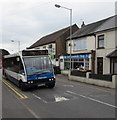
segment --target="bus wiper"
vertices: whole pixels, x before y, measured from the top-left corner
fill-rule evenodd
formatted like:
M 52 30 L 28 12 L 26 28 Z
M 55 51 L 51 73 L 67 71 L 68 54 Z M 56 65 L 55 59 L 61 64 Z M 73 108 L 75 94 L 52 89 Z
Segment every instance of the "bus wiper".
M 45 72 L 39 73 L 41 72 L 37 72 L 28 76 L 37 75 L 39 75 L 49 73 L 51 72 Z
M 37 72 L 36 73 L 36 74 L 39 73 L 41 74 L 37 74 L 39 75 L 42 74 L 51 73 L 49 72 L 41 72 L 43 73 Z

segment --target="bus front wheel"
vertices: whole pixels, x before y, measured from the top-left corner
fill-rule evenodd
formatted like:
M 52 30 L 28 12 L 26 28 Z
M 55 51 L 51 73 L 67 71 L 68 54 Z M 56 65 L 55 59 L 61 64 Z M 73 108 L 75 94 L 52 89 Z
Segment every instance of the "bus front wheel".
M 19 83 L 19 88 L 23 91 L 25 91 L 26 90 L 25 86 L 21 80 Z
M 48 86 L 46 87 L 50 88 L 54 88 L 55 84 L 56 83 L 51 83 L 46 85 Z
M 4 77 L 7 81 L 8 79 L 8 78 L 6 74 L 4 74 Z

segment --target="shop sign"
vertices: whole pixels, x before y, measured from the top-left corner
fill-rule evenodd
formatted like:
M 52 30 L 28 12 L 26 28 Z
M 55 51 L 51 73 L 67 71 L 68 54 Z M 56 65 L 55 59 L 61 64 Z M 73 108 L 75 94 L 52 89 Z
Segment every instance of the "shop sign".
M 82 55 L 73 55 L 72 54 L 71 59 L 85 59 L 89 58 L 89 54 L 84 54 Z M 70 56 L 64 56 L 64 59 L 70 59 Z
M 49 55 L 50 58 L 53 59 L 56 57 L 53 55 Z

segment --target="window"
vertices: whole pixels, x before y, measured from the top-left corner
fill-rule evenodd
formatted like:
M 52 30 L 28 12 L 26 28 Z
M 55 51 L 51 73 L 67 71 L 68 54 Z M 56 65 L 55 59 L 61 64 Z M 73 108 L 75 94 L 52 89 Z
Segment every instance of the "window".
M 52 44 L 51 44 L 47 46 L 49 47 L 47 48 L 52 48 Z
M 40 73 L 45 73 L 52 72 L 52 67 L 51 62 L 48 56 L 41 56 L 37 57 L 25 57 L 24 60 L 25 65 L 28 76 L 29 75 Z
M 46 46 L 43 46 L 43 49 L 46 49 Z
M 48 46 L 48 50 L 49 54 L 56 52 L 55 51 L 55 47 L 51 44 L 49 45 Z
M 22 62 L 20 58 L 21 57 L 12 57 L 14 58 L 9 58 L 5 59 L 4 63 L 4 67 L 8 70 L 12 71 L 17 73 L 24 74 L 24 70 Z
M 89 59 L 85 59 L 79 58 L 81 59 L 72 59 L 71 62 L 72 62 L 71 65 L 72 69 L 83 70 L 89 70 Z M 64 59 L 64 68 L 65 70 L 69 69 L 70 65 L 70 59 Z
M 98 48 L 101 49 L 99 48 L 104 48 L 104 35 L 100 35 L 99 37 L 98 35 Z
M 86 50 L 87 49 L 86 44 L 86 39 L 82 39 L 78 40 L 74 40 L 74 51 L 81 50 Z
M 66 43 L 66 52 L 68 52 L 68 40 Z

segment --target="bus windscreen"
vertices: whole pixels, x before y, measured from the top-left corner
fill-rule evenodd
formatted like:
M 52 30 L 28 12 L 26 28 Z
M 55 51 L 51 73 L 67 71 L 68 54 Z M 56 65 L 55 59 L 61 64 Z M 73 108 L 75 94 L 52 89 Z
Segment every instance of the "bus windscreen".
M 53 72 L 52 67 L 52 65 L 48 56 L 41 56 L 37 57 L 24 57 L 24 61 L 27 73 L 27 75 L 38 74 L 48 73 L 52 73 Z

